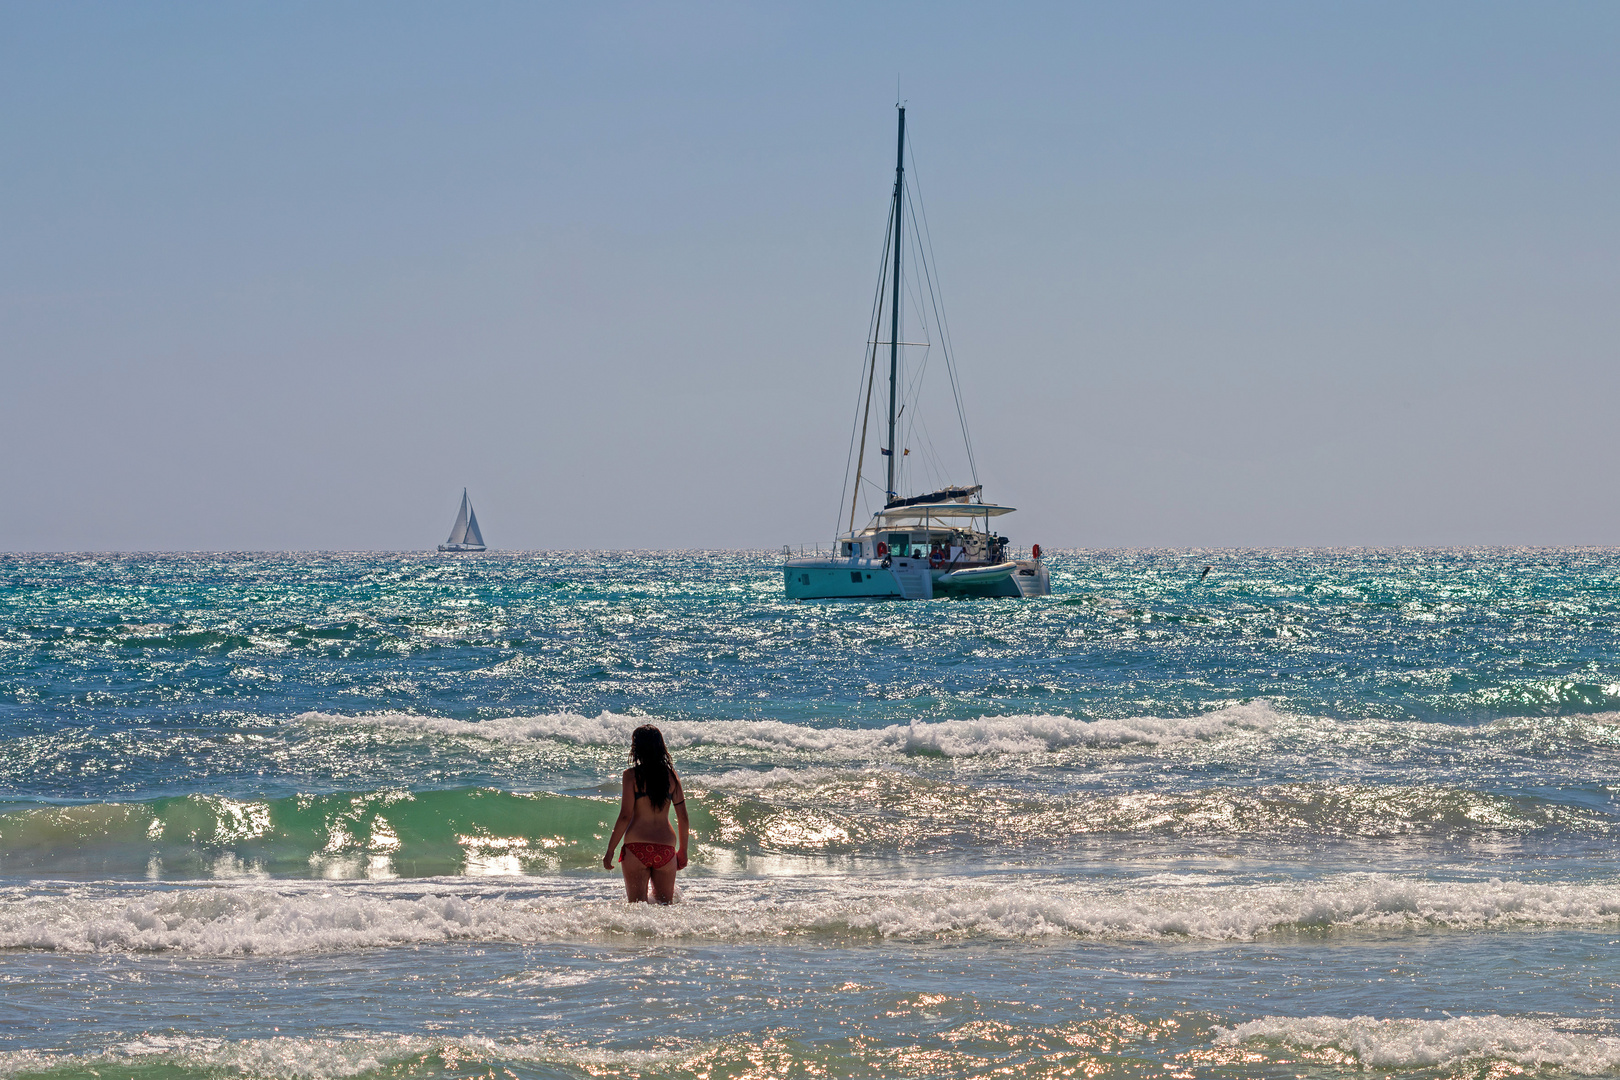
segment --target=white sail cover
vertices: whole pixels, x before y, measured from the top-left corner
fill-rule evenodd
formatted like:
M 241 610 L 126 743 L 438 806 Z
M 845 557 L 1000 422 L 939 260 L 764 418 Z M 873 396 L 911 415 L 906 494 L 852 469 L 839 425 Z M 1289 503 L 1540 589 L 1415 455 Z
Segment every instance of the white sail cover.
M 476 513 L 471 509 L 469 501 L 466 506 L 468 516 L 463 543 L 474 546 L 483 547 L 484 543 L 476 518 Z

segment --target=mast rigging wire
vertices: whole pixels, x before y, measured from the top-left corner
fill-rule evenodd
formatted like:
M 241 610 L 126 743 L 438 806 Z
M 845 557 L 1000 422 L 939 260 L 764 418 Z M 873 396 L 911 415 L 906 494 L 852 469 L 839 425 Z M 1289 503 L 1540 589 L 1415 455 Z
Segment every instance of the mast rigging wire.
M 855 466 L 854 490 L 851 496 L 851 518 L 850 531 L 853 532 L 855 505 L 859 501 L 867 430 L 877 354 L 877 337 L 881 326 L 882 306 L 887 287 L 886 276 L 891 240 L 894 210 L 891 203 L 879 268 L 878 285 L 869 322 L 868 340 L 870 347 L 863 370 L 868 373 L 865 406 L 857 415 L 861 430 L 859 455 L 855 449 L 855 436 L 853 423 L 849 450 L 846 459 L 846 470 L 839 503 L 840 515 L 844 494 L 850 493 L 850 466 L 853 459 Z M 857 402 L 861 396 L 857 383 Z M 835 537 L 837 534 L 837 521 L 835 517 Z
M 927 256 L 918 260 L 923 265 L 935 314 L 935 322 L 939 330 L 943 350 L 974 485 L 979 483 L 975 455 L 966 419 L 959 378 L 954 361 L 954 349 L 947 321 L 943 312 L 942 285 L 937 286 L 933 278 L 937 273 L 934 250 L 926 212 L 926 206 L 920 191 L 920 172 L 917 167 L 916 152 L 908 134 L 907 143 L 912 155 L 911 183 L 916 192 L 912 201 L 913 236 L 927 247 Z M 918 224 L 919 210 L 921 214 L 921 228 Z
M 908 132 L 904 140 L 912 155 L 911 168 L 903 177 L 899 212 L 910 217 L 913 226 L 909 240 L 916 253 L 927 295 L 926 304 L 916 281 L 902 280 L 902 299 L 909 299 L 923 331 L 923 341 L 898 343 L 926 349 L 914 373 L 901 373 L 894 391 L 905 395 L 902 401 L 895 403 L 897 419 L 906 413 L 905 401 L 917 402 L 933 344 L 941 346 L 973 484 L 980 484 L 948 323 L 943 312 L 942 285 L 936 281 L 935 252 L 920 186 L 915 147 Z M 857 382 L 857 413 L 852 427 L 840 500 L 840 519 L 844 495 L 850 495 L 849 531 L 853 533 L 857 507 L 864 487 L 876 485 L 863 474 L 878 346 L 896 344 L 879 340 L 892 256 L 895 205 L 891 199 L 872 310 L 862 373 L 866 376 L 864 392 Z M 896 445 L 887 448 L 896 472 L 908 471 L 905 447 L 922 423 L 918 465 L 924 473 L 936 473 L 944 481 L 949 476 L 918 410 L 913 410 Z M 937 343 L 928 322 L 931 313 Z M 894 496 L 886 491 L 884 501 Z

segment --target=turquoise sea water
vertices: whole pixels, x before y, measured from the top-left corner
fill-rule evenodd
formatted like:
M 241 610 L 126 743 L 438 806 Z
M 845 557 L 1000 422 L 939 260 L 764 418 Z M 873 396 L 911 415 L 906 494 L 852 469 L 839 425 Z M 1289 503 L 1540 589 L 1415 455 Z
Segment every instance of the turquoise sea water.
M 1050 597 L 1032 601 L 788 604 L 775 557 L 737 552 L 0 557 L 0 1075 L 673 1077 L 1244 1076 L 1620 1075 L 1620 862 L 1620 550 L 1059 552 Z M 697 839 L 673 909 L 632 908 L 599 863 L 633 726 L 662 726 L 689 790 Z

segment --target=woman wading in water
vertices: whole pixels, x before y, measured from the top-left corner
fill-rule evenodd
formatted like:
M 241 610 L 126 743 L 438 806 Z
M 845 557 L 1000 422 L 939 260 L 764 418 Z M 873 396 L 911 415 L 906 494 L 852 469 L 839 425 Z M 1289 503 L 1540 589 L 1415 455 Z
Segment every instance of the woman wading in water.
M 611 871 L 613 855 L 622 838 L 625 847 L 619 859 L 629 902 L 657 901 L 666 905 L 674 900 L 676 871 L 687 866 L 688 820 L 683 790 L 658 727 L 644 724 L 633 731 L 630 754 L 633 766 L 624 772 L 621 806 L 602 865 Z M 679 826 L 678 848 L 675 830 L 670 827 L 668 812 L 673 805 Z

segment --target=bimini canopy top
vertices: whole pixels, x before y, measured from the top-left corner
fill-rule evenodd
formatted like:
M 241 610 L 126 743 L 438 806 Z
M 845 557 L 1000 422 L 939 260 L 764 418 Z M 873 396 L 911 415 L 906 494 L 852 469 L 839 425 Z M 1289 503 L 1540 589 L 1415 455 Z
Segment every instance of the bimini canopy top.
M 944 503 L 912 505 L 881 510 L 874 513 L 874 519 L 886 524 L 900 521 L 953 518 L 992 517 L 1014 512 L 1014 507 L 986 504 L 950 502 Z
M 983 485 L 975 485 L 968 487 L 949 487 L 930 493 L 903 499 L 890 499 L 884 508 L 890 510 L 920 504 L 931 504 L 955 501 L 966 502 L 970 497 L 978 495 Z

